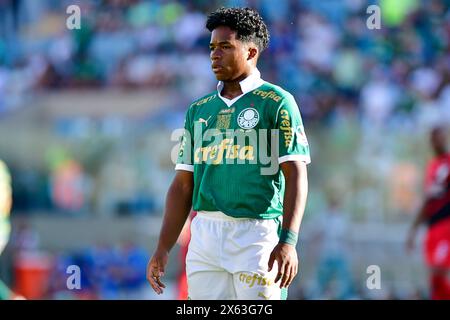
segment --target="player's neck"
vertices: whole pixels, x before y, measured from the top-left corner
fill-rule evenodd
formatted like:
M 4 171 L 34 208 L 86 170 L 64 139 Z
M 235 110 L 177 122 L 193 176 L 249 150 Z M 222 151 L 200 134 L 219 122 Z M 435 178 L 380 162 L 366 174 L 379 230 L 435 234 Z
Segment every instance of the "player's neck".
M 229 81 L 223 81 L 224 84 L 223 89 L 221 93 L 222 97 L 229 99 L 232 99 L 243 94 L 242 88 L 241 87 L 240 82 L 245 79 L 251 74 L 253 70 L 248 70 L 243 73 L 237 78 L 233 80 Z
M 242 94 L 243 94 L 239 81 L 229 81 L 225 82 L 224 80 L 224 85 L 221 94 L 224 98 L 231 99 L 232 99 Z

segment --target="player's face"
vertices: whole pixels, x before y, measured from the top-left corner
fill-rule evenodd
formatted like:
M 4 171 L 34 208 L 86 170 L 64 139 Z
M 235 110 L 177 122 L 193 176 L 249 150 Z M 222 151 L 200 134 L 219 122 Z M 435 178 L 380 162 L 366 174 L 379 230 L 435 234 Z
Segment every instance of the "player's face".
M 240 40 L 236 39 L 237 33 L 226 26 L 220 26 L 212 31 L 210 46 L 210 56 L 212 65 L 212 69 L 218 81 L 232 81 L 238 79 L 249 67 L 248 61 L 249 53 L 249 49 L 247 45 Z

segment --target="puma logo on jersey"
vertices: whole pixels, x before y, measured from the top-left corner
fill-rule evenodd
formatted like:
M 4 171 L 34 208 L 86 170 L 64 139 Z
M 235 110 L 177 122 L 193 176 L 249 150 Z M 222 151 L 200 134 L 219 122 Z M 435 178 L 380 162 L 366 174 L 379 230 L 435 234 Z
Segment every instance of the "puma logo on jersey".
M 206 126 L 208 126 L 208 122 L 211 117 L 211 116 L 207 118 L 209 119 L 206 120 L 202 118 L 199 118 L 198 122 L 203 123 L 205 123 Z

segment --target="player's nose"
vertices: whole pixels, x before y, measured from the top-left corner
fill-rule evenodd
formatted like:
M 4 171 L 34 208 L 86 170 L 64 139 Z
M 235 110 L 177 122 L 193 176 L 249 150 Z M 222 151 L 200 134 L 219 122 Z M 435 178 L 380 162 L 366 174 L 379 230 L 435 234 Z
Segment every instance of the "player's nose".
M 221 57 L 221 52 L 219 50 L 215 49 L 211 51 L 210 56 L 211 59 L 214 63 L 214 61 L 218 61 Z

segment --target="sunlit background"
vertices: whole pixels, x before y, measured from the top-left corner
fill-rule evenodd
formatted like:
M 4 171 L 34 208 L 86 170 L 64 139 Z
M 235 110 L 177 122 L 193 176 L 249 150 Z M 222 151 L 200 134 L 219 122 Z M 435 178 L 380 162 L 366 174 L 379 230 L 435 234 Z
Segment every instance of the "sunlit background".
M 11 170 L 13 192 L 12 231 L 9 244 L 0 257 L 0 278 L 18 294 L 30 299 L 177 299 L 178 281 L 183 265 L 178 244 L 172 251 L 165 279 L 168 288 L 162 297 L 153 293 L 145 278 L 145 266 L 157 242 L 167 189 L 175 173 L 170 154 L 178 143 L 170 138 L 174 129 L 182 127 L 185 113 L 191 102 L 215 89 L 216 81 L 210 69 L 208 46 L 210 35 L 204 26 L 207 14 L 221 6 L 248 6 L 258 9 L 268 25 L 271 35 L 270 47 L 262 55 L 259 66 L 263 78 L 290 91 L 297 98 L 310 145 L 312 162 L 309 166 L 309 196 L 298 245 L 300 271 L 290 290 L 289 299 L 428 299 L 427 272 L 422 257 L 421 236 L 414 251 L 408 254 L 405 249 L 406 232 L 421 202 L 424 168 L 431 155 L 428 136 L 430 128 L 438 123 L 450 123 L 450 1 L 390 0 L 285 0 L 226 1 L 116 0 L 103 1 L 1 0 L 0 8 L 0 157 Z M 81 30 L 68 30 L 66 7 L 74 4 L 81 8 Z M 370 15 L 366 10 L 371 3 L 381 7 L 381 29 L 368 29 L 366 22 Z M 69 264 L 80 266 L 81 289 L 70 290 L 67 286 Z M 381 273 L 381 289 L 367 288 L 368 266 L 379 266 Z

